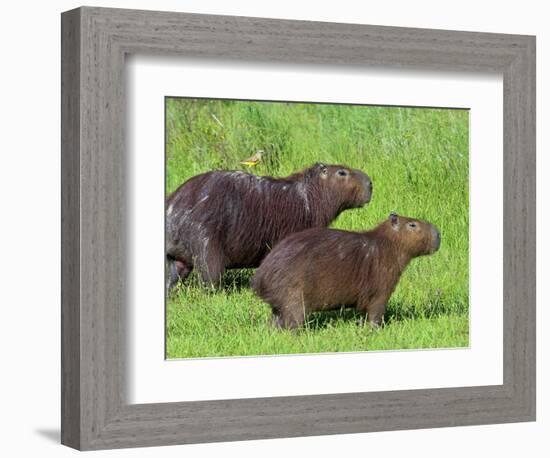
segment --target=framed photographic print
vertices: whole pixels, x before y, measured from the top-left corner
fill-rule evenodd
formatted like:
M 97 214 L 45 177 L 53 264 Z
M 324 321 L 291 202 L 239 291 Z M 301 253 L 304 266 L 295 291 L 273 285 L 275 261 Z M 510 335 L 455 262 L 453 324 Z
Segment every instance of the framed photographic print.
M 62 443 L 83 450 L 527 421 L 535 419 L 535 38 L 525 36 L 82 7 L 62 14 Z
M 409 348 L 448 348 L 469 346 L 468 322 L 469 152 L 469 111 L 465 109 L 441 109 L 309 103 L 166 97 L 166 251 L 168 258 L 168 284 L 166 358 L 175 358 L 385 350 Z M 287 254 L 275 252 L 273 247 L 292 233 L 331 225 L 345 232 L 305 232 L 308 247 L 324 246 L 314 257 L 290 247 Z M 199 288 L 191 283 L 204 283 L 204 278 L 224 292 L 219 301 L 213 288 Z M 389 220 L 393 210 L 417 217 L 412 221 Z M 383 318 L 388 325 L 384 333 L 369 333 L 366 325 L 380 326 Z M 384 294 L 380 312 L 373 310 L 376 301 L 364 296 Z M 331 250 L 322 241 L 325 236 L 341 238 Z M 307 285 L 294 285 L 295 276 L 307 276 Z M 308 271 L 292 271 L 307 258 Z M 262 303 L 262 293 L 273 305 L 273 312 Z M 436 253 L 436 257 L 412 262 L 413 258 Z M 292 278 L 278 277 L 276 271 L 286 271 Z M 438 249 L 442 234 L 451 238 Z M 283 329 L 302 328 L 303 332 L 279 332 Z M 376 233 L 365 233 L 382 221 Z M 403 264 L 392 275 L 397 260 Z M 424 225 L 417 218 L 433 222 Z M 284 289 L 280 298 L 274 291 Z M 252 276 L 261 262 L 262 269 Z

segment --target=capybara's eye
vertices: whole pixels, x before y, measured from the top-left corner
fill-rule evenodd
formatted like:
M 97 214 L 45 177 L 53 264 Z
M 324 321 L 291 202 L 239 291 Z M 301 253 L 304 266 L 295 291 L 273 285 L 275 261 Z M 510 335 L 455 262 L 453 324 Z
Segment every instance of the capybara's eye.
M 337 171 L 337 174 L 340 176 L 347 176 L 348 174 L 347 170 L 341 169 Z
M 417 226 L 418 225 L 414 222 L 409 222 L 408 225 L 410 228 L 416 228 Z

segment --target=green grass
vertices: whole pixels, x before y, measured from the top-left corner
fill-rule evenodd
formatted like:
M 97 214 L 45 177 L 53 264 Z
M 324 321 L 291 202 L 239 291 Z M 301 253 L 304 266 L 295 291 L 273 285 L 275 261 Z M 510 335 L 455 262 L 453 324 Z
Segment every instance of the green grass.
M 317 162 L 340 163 L 366 171 L 374 181 L 373 201 L 363 209 L 345 211 L 332 226 L 350 230 L 366 230 L 386 218 L 391 211 L 429 221 L 438 226 L 442 235 L 441 249 L 434 255 L 413 260 L 388 303 L 384 328 L 374 331 L 364 325 L 362 317 L 350 310 L 313 314 L 304 329 L 294 333 L 272 329 L 269 325 L 271 309 L 248 288 L 252 270 L 227 271 L 222 288 L 216 291 L 201 288 L 193 274 L 186 284 L 180 285 L 167 301 L 167 357 L 171 358 L 424 348 L 460 347 L 468 345 L 469 281 L 468 246 L 469 202 L 468 187 L 468 112 L 464 110 L 250 102 L 180 99 L 167 99 L 166 114 L 167 141 L 166 150 L 167 195 L 191 176 L 213 169 L 240 169 L 239 162 L 261 148 L 267 152 L 265 160 L 252 170 L 255 174 L 284 176 Z

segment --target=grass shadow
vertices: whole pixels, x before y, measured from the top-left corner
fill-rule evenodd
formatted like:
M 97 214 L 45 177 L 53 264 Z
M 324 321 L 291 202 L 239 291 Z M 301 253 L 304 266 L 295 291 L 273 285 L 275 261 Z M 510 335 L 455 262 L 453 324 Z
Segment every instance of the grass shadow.
M 368 316 L 364 313 L 351 308 L 343 308 L 335 310 L 314 312 L 307 317 L 307 327 L 312 330 L 318 330 L 333 326 L 339 321 L 343 321 L 350 322 L 355 321 L 358 326 L 363 326 L 367 324 Z M 447 315 L 451 312 L 442 307 L 432 307 L 430 311 L 420 313 L 419 310 L 407 307 L 403 304 L 393 304 L 386 309 L 384 316 L 384 326 L 393 322 L 397 322 L 422 318 L 435 318 L 443 315 Z
M 366 319 L 366 315 L 352 308 L 342 308 L 342 309 L 318 312 L 313 313 L 306 317 L 307 322 L 306 327 L 311 330 L 321 330 L 332 326 L 339 321 L 355 321 L 357 325 L 362 325 Z
M 251 289 L 251 281 L 255 271 L 254 269 L 228 269 L 223 274 L 220 287 L 224 290 L 229 293 L 234 292 L 239 292 L 244 289 Z
M 202 281 L 198 273 L 194 271 L 183 281 L 179 281 L 173 289 L 169 292 L 168 297 L 171 298 L 175 297 L 183 291 L 186 290 L 194 290 L 202 292 L 216 293 L 222 291 L 228 294 L 234 293 L 238 293 L 244 290 L 251 288 L 251 280 L 254 273 L 254 269 L 228 269 L 223 274 L 219 287 L 213 288 L 205 285 Z
M 422 319 L 432 319 L 444 316 L 468 313 L 469 306 L 467 304 L 451 301 L 443 301 L 436 298 L 434 300 L 428 301 L 419 306 L 414 306 L 409 303 L 395 302 L 390 302 L 386 309 L 384 316 L 384 321 L 387 324 L 393 321 L 400 321 Z

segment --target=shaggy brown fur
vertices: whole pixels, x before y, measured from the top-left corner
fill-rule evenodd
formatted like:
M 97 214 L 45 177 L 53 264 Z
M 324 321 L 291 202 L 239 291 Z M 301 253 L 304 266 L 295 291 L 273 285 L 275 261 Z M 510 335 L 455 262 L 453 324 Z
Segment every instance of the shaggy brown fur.
M 262 177 L 238 171 L 213 171 L 193 177 L 183 184 L 167 199 L 166 222 L 166 251 L 169 270 L 167 287 L 171 288 L 180 278 L 184 280 L 194 267 L 198 268 L 204 282 L 216 286 L 225 268 L 257 267 L 271 248 L 287 235 L 309 228 L 327 226 L 345 209 L 361 207 L 370 201 L 372 192 L 372 181 L 364 172 L 340 165 L 325 165 L 319 163 L 303 171 L 284 178 Z
M 271 305 L 275 325 L 284 328 L 296 328 L 303 324 L 306 313 L 343 307 L 353 307 L 368 314 L 368 321 L 375 326 L 380 325 L 384 315 L 386 303 L 393 292 L 402 273 L 412 258 L 433 253 L 439 249 L 440 234 L 436 227 L 429 223 L 393 214 L 373 230 L 359 233 L 323 228 L 310 229 L 290 235 L 278 244 L 264 260 L 253 278 L 253 288 L 260 297 Z

